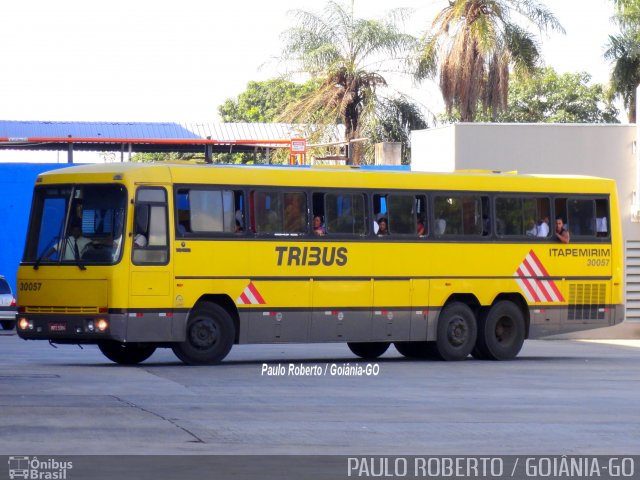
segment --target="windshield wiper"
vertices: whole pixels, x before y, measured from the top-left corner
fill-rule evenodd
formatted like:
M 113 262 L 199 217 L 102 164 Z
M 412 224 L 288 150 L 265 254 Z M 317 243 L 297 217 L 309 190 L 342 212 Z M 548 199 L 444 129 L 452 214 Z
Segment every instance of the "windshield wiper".
M 40 263 L 46 258 L 50 255 L 56 250 L 55 245 L 59 240 L 59 237 L 54 237 L 51 242 L 49 242 L 43 252 L 37 259 L 33 267 L 34 270 L 38 270 Z
M 40 257 L 39 256 L 32 268 L 37 271 L 42 261 L 50 255 L 57 250 L 55 244 L 59 241 L 59 237 L 54 237 L 53 239 L 47 246 Z M 86 270 L 85 266 L 78 255 L 74 253 L 75 263 L 80 270 Z M 67 245 L 71 239 L 67 238 L 64 243 L 64 248 L 61 249 L 60 255 L 64 255 Z

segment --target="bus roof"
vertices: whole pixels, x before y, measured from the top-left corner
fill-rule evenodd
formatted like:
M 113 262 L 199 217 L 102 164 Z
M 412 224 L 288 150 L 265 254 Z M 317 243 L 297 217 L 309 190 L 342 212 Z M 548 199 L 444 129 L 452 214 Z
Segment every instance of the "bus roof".
M 108 183 L 113 181 L 150 184 L 154 183 L 248 185 L 354 188 L 454 190 L 503 191 L 553 191 L 594 193 L 610 191 L 616 183 L 612 180 L 595 177 L 571 175 L 516 174 L 512 172 L 474 171 L 462 171 L 450 173 L 430 173 L 386 170 L 378 171 L 354 167 L 314 168 L 291 166 L 210 165 L 177 163 L 130 163 L 99 164 L 76 166 L 43 173 L 38 178 L 37 183 Z

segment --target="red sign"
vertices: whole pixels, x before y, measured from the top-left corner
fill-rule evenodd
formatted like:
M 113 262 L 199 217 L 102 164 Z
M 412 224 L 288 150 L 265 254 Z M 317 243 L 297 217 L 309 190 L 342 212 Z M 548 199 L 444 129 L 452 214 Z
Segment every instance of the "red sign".
M 306 139 L 301 138 L 299 139 L 291 139 L 291 143 L 290 152 L 292 154 L 302 154 L 306 153 Z

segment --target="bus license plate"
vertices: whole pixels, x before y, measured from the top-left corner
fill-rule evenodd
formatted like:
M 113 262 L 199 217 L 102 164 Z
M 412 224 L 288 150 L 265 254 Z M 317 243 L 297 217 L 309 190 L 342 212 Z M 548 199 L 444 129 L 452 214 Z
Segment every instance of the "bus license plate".
M 66 330 L 66 324 L 64 323 L 50 323 L 49 326 L 50 331 L 55 332 L 65 332 Z

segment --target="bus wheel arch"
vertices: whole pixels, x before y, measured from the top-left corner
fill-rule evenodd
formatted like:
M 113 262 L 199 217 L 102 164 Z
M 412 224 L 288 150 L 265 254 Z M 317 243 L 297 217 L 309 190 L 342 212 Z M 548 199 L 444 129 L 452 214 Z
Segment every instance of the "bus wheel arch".
M 520 351 L 525 339 L 528 335 L 529 318 L 525 300 L 519 300 L 517 295 L 499 295 L 490 308 L 482 308 L 478 320 L 478 333 L 477 340 L 472 353 L 475 358 L 494 360 L 509 360 L 515 358 Z
M 195 365 L 207 365 L 216 364 L 222 361 L 230 351 L 237 338 L 237 328 L 233 316 L 224 306 L 219 303 L 201 299 L 191 310 L 187 319 L 185 337 L 184 341 L 173 344 L 172 349 L 175 355 L 186 364 Z
M 231 317 L 233 321 L 235 329 L 235 333 L 234 344 L 238 344 L 239 342 L 240 323 L 238 310 L 234 302 L 228 295 L 222 294 L 205 294 L 200 297 L 192 309 L 197 308 L 204 303 L 213 303 L 218 305 L 227 311 L 227 312 Z

